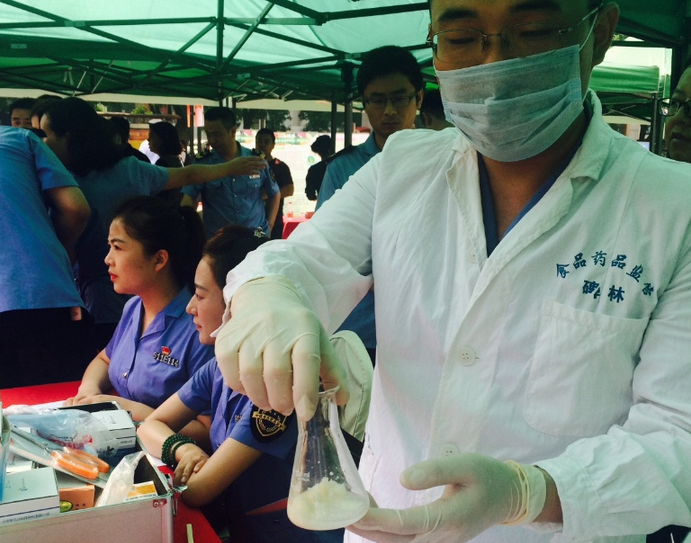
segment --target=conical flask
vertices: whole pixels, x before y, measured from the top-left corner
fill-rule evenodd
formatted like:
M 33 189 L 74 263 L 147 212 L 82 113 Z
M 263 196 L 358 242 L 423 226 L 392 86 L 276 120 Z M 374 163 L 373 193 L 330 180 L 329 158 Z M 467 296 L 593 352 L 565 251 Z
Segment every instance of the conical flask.
M 297 526 L 311 530 L 328 530 L 345 527 L 361 519 L 369 508 L 369 499 L 340 428 L 337 405 L 332 401 L 337 389 L 320 392 L 318 406 L 314 417 L 306 422 L 299 419 L 299 434 L 292 474 L 287 510 L 288 517 Z

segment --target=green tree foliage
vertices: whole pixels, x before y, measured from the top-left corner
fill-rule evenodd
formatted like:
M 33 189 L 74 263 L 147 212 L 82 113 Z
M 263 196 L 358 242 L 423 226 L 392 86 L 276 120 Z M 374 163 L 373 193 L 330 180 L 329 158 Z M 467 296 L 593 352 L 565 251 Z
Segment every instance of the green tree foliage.
M 237 111 L 237 117 L 242 118 L 243 126 L 247 129 L 255 129 L 259 127 L 261 121 L 265 121 L 266 128 L 276 132 L 282 132 L 287 130 L 286 123 L 290 118 L 290 112 L 287 110 L 274 110 L 252 109 L 243 109 Z
M 305 131 L 314 132 L 331 132 L 331 112 L 306 111 L 302 111 L 298 114 L 301 121 L 308 121 L 305 127 Z

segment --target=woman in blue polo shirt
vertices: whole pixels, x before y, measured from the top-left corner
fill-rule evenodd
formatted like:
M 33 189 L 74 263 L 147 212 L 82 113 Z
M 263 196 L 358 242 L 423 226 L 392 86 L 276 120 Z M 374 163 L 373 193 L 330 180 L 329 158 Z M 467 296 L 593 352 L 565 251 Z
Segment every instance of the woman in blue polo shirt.
M 128 298 L 114 291 L 104 261 L 108 248 L 106 241 L 110 221 L 117 206 L 129 198 L 142 195 L 157 195 L 166 190 L 176 190 L 184 185 L 202 183 L 232 175 L 258 174 L 266 169 L 266 163 L 259 157 L 238 157 L 231 161 L 213 165 L 193 165 L 183 168 L 165 168 L 143 162 L 130 155 L 124 155 L 122 147 L 115 144 L 112 124 L 97 114 L 92 105 L 77 97 L 54 100 L 45 110 L 41 118 L 41 127 L 46 134 L 45 141 L 75 178 L 82 190 L 91 209 L 91 217 L 75 248 L 77 285 L 88 313 L 84 320 L 90 323 L 87 349 L 93 357 L 105 346 L 113 334 Z
M 212 347 L 201 344 L 192 317 L 184 311 L 192 295 L 194 270 L 201 256 L 204 238 L 201 221 L 193 209 L 175 206 L 159 198 L 147 195 L 129 199 L 119 207 L 111 224 L 108 239 L 110 250 L 105 259 L 115 292 L 136 295 L 128 301 L 112 338 L 105 349 L 94 358 L 85 372 L 77 395 L 68 401 L 69 406 L 114 399 L 131 412 L 135 420 L 142 420 L 178 389 L 214 355 Z M 106 396 L 114 388 L 119 396 Z M 201 437 L 209 431 L 199 428 Z
M 295 527 L 287 518 L 286 507 L 297 435 L 297 424 L 293 415 L 285 416 L 275 411 L 263 411 L 254 406 L 247 397 L 231 390 L 225 385 L 215 358 L 209 362 L 147 419 L 137 432 L 147 449 L 175 469 L 175 483 L 188 485 L 181 497 L 186 504 L 198 507 L 215 502 L 228 525 L 231 542 L 340 542 L 343 538 L 343 530 L 316 532 Z M 222 291 L 227 273 L 264 240 L 246 228 L 235 225 L 223 228 L 207 242 L 195 276 L 195 293 L 187 309 L 194 318 L 201 342 L 212 346 L 215 340 L 210 334 L 220 326 L 225 307 Z M 213 454 L 209 457 L 194 441 L 176 432 L 205 410 L 211 410 L 212 419 L 210 433 Z

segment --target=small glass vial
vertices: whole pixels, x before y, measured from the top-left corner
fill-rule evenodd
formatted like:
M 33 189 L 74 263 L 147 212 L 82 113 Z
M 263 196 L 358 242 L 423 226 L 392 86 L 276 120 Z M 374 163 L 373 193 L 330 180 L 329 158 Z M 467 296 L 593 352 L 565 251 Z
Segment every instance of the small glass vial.
M 287 510 L 288 517 L 297 526 L 311 530 L 329 530 L 345 527 L 361 519 L 369 509 L 369 499 L 340 428 L 337 405 L 332 401 L 337 388 L 320 393 L 318 406 L 314 417 L 308 421 L 299 420 L 299 434 L 292 474 Z

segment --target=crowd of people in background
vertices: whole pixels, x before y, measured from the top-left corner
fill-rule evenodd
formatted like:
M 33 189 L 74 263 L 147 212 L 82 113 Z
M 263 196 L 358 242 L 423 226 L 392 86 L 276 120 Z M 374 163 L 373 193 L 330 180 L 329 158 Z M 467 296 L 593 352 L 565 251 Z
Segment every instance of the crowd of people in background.
M 661 103 L 668 160 L 658 160 L 608 133 L 597 97 L 586 89 L 591 68 L 602 60 L 617 22 L 616 6 L 555 1 L 568 23 L 556 38 L 522 42 L 511 25 L 487 35 L 464 27 L 469 17 L 494 24 L 488 10 L 432 12 L 431 36 L 439 85 L 426 88 L 417 58 L 404 48 L 386 45 L 364 54 L 355 82 L 372 131 L 364 143 L 335 152 L 331 136 L 317 136 L 310 148 L 321 159 L 306 172 L 305 195 L 317 205 L 314 219 L 281 245 L 285 199 L 295 195 L 291 167 L 276 156 L 276 132 L 258 129 L 252 150 L 239 144 L 234 110 L 222 106 L 206 109 L 203 122 L 209 148 L 193 156 L 177 126 L 163 120 L 149 125 L 148 148 L 159 157 L 154 163 L 130 143 L 130 123 L 122 116 L 101 117 L 85 100 L 47 95 L 18 99 L 9 106 L 10 127 L 0 126 L 0 290 L 0 388 L 79 379 L 79 390 L 67 406 L 114 400 L 141 422 L 141 440 L 175 470 L 175 483 L 188 485 L 181 498 L 195 507 L 214 503 L 214 519 L 231 526 L 231 541 L 261 541 L 279 526 L 295 541 L 339 541 L 344 531 L 312 532 L 293 527 L 282 508 L 246 516 L 286 498 L 297 434 L 294 411 L 308 419 L 319 368 L 292 367 L 298 350 L 321 362 L 321 380 L 346 386 L 327 337 L 340 329 L 356 332 L 376 368 L 372 414 L 362 460 L 369 490 L 384 509 L 373 508 L 347 537 L 387 541 L 437 530 L 450 541 L 459 533 L 488 541 L 547 541 L 543 535 L 516 535 L 514 524 L 560 525 L 569 535 L 614 536 L 651 532 L 667 524 L 691 522 L 679 456 L 690 450 L 687 390 L 675 390 L 675 382 L 688 382 L 678 361 L 691 336 L 675 318 L 689 315 L 689 236 L 668 232 L 641 210 L 679 202 L 678 180 L 690 174 L 691 144 L 691 66 L 688 62 L 669 100 Z M 480 41 L 510 36 L 531 53 L 524 59 L 500 58 L 475 67 Z M 464 101 L 490 92 L 488 80 L 520 106 L 479 112 Z M 555 76 L 524 92 L 504 88 L 523 69 Z M 242 373 L 280 364 L 290 383 L 259 385 L 272 371 L 243 384 Z M 515 480 L 536 490 L 540 504 L 505 505 Z M 548 86 L 576 88 L 555 106 L 531 100 Z M 257 412 L 280 428 L 267 439 L 255 426 Z M 677 184 L 655 191 L 648 179 L 660 170 Z M 582 360 L 581 350 L 614 363 L 609 370 Z M 457 496 L 463 486 L 481 489 L 473 506 Z M 572 75 L 556 75 L 555 47 Z M 659 368 L 650 344 L 657 340 L 667 369 Z M 526 64 L 500 73 L 491 69 L 516 60 Z M 595 199 L 609 202 L 607 217 L 593 208 Z M 419 208 L 426 210 L 417 226 L 405 222 Z M 616 397 L 587 403 L 592 390 Z M 256 481 L 270 470 L 273 484 L 258 487 Z M 650 499 L 632 491 L 637 476 Z M 305 336 L 318 338 L 305 350 L 296 348 Z M 239 347 L 244 341 L 263 347 L 252 353 Z M 529 9 L 544 17 L 554 13 L 540 6 Z M 543 123 L 521 117 L 522 106 Z M 417 518 L 421 505 L 434 522 Z M 572 373 L 553 368 L 563 359 Z M 261 356 L 282 352 L 279 362 Z M 525 403 L 525 419 L 514 410 Z

